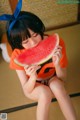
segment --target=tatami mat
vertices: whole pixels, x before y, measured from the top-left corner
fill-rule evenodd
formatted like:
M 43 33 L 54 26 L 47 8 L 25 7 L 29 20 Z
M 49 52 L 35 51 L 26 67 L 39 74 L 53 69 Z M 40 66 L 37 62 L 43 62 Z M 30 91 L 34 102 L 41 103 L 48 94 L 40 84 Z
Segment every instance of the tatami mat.
M 66 44 L 68 58 L 69 60 L 68 75 L 66 84 L 66 88 L 69 94 L 74 93 L 80 92 L 80 52 L 79 54 L 80 48 L 80 24 L 74 26 L 63 28 L 64 29 L 60 29 L 48 32 L 49 33 L 58 32 L 59 34 L 64 40 Z M 9 69 L 9 64 L 4 61 L 3 60 L 1 56 L 0 54 L 0 110 L 6 109 L 22 105 L 31 103 L 34 101 L 30 100 L 24 96 L 20 83 L 15 71 Z M 29 115 L 27 112 L 28 110 L 33 111 L 32 109 L 36 109 L 34 108 L 26 110 L 24 110 L 24 114 L 23 117 L 29 116 L 30 112 Z M 19 114 L 15 120 L 17 120 L 20 115 L 22 118 L 22 115 L 18 112 L 12 114 L 15 114 L 14 117 L 19 113 Z M 12 118 L 9 120 L 13 120 Z M 9 117 L 11 115 L 10 113 Z M 52 103 L 55 104 L 57 103 Z M 32 120 L 34 120 L 33 118 Z

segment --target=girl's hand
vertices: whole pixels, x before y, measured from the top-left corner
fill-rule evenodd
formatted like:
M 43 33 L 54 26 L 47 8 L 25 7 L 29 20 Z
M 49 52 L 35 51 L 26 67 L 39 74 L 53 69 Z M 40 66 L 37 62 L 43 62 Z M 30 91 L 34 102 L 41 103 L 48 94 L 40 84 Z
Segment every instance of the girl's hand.
M 54 51 L 53 57 L 52 57 L 54 65 L 54 66 L 59 65 L 61 57 L 62 57 L 62 47 L 61 46 L 57 46 Z
M 34 79 L 34 75 L 37 79 L 37 75 L 36 71 L 42 67 L 37 65 L 36 65 L 33 65 L 29 66 L 25 66 L 24 69 L 26 73 L 26 76 L 27 74 L 30 78 L 32 76 Z

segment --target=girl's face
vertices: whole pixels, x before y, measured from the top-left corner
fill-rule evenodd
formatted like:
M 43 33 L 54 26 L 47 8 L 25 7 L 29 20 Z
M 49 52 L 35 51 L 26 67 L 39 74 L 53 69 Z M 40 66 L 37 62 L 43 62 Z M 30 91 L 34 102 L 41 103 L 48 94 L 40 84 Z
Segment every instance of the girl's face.
M 34 32 L 29 29 L 29 31 L 31 35 L 31 37 L 22 41 L 22 46 L 26 49 L 27 49 L 37 46 L 35 45 L 39 45 L 37 44 L 42 40 L 41 36 L 37 33 Z

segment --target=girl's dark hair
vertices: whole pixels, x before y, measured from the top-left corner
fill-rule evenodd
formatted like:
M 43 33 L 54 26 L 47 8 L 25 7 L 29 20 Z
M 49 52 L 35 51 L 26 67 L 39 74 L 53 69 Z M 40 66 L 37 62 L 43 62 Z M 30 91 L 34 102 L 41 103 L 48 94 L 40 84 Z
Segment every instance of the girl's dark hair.
M 45 27 L 41 20 L 35 15 L 34 14 L 29 12 L 21 11 L 19 14 L 19 15 L 15 23 L 10 32 L 10 35 L 8 32 L 9 27 L 12 21 L 11 20 L 8 22 L 7 29 L 7 33 L 8 41 L 10 44 L 13 50 L 16 48 L 21 49 L 23 49 L 22 44 L 22 40 L 24 40 L 30 37 L 31 37 L 30 34 L 29 29 L 30 29 L 35 32 L 41 35 L 41 36 L 43 40 L 44 30 L 45 32 Z

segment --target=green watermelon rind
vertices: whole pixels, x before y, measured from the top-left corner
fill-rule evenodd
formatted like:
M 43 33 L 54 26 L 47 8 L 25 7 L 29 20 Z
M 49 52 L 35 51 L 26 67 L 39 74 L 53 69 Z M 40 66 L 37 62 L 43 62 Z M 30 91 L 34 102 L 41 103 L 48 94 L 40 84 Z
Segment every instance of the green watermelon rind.
M 50 59 L 50 57 L 51 59 L 54 53 L 54 51 L 57 45 L 59 45 L 59 35 L 56 33 L 52 36 L 56 35 L 57 41 L 57 42 L 54 49 L 52 50 L 51 54 L 50 54 L 45 58 L 41 60 L 41 61 L 34 64 L 30 64 L 33 65 L 40 65 L 44 63 Z M 27 64 L 24 64 L 20 62 L 16 59 L 14 59 L 14 62 L 20 66 L 24 66 L 23 67 L 27 65 Z M 28 66 L 29 66 L 30 65 L 28 65 Z

